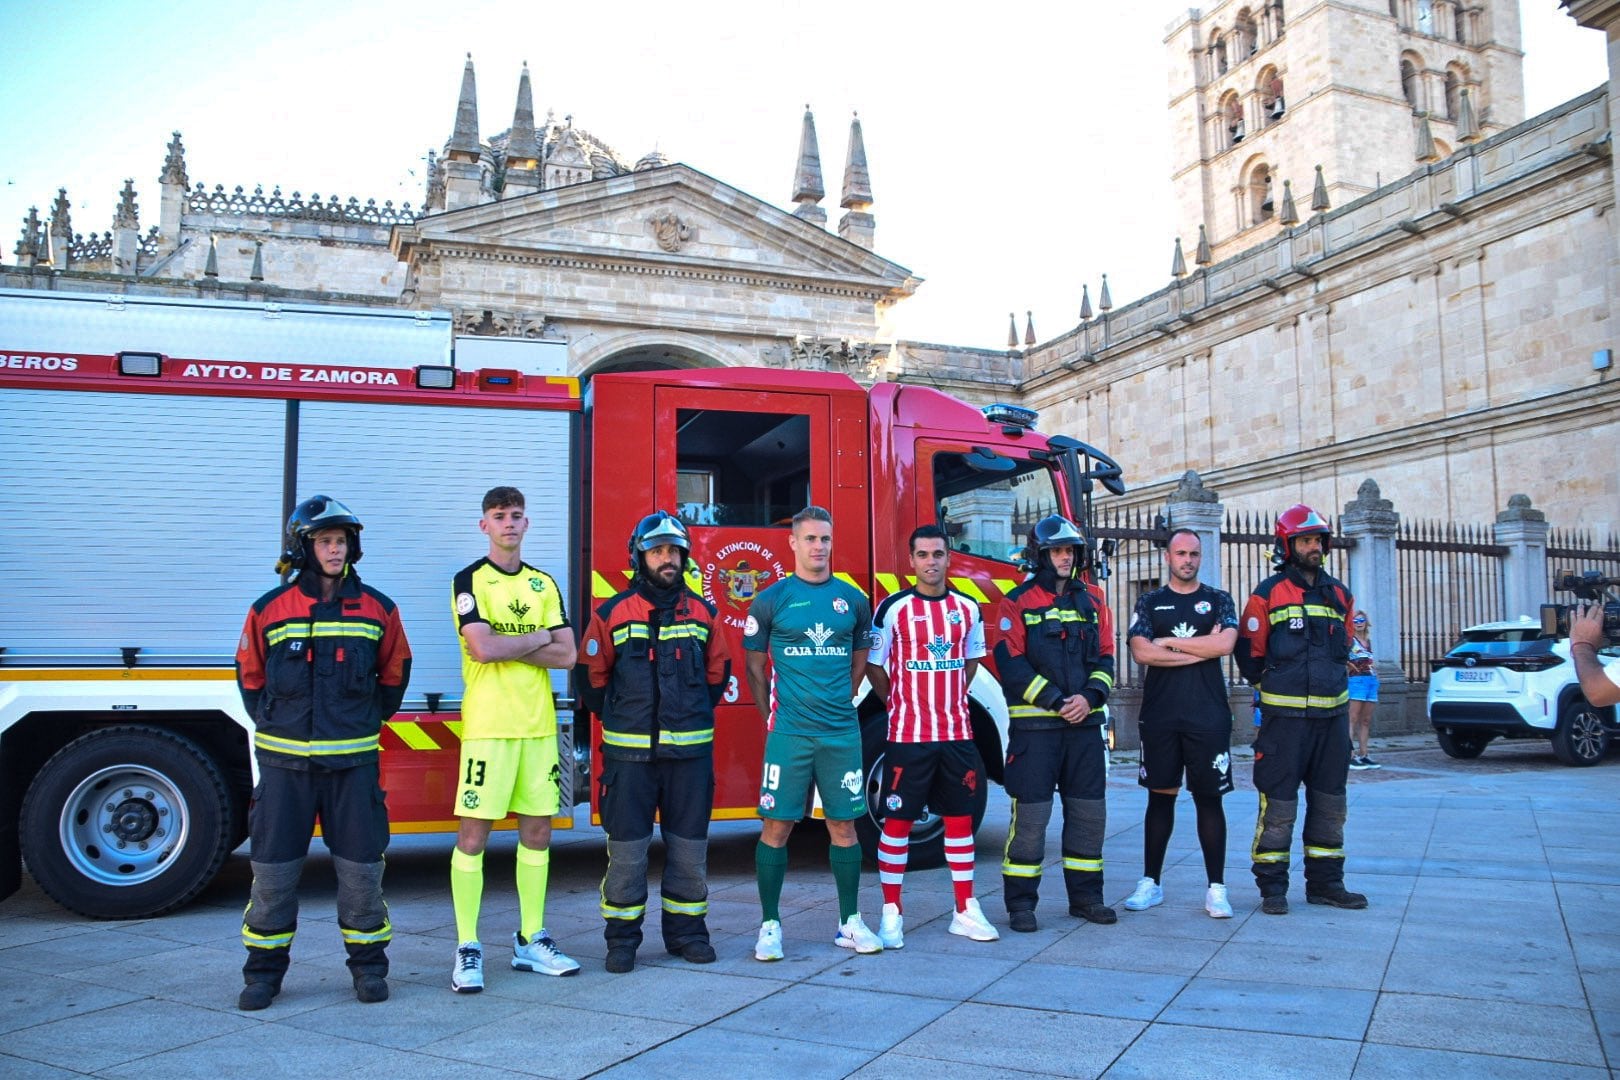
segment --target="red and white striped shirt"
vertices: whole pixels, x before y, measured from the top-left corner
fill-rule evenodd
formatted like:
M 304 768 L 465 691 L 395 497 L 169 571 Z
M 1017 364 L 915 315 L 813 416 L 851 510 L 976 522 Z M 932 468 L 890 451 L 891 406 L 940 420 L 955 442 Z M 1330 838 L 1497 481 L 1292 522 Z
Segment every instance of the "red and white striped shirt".
M 885 668 L 890 679 L 888 740 L 895 742 L 922 742 L 972 739 L 965 674 L 966 662 L 986 656 L 985 641 L 979 604 L 950 588 L 942 596 L 928 597 L 911 588 L 893 594 L 881 603 L 874 618 L 873 644 L 867 662 Z

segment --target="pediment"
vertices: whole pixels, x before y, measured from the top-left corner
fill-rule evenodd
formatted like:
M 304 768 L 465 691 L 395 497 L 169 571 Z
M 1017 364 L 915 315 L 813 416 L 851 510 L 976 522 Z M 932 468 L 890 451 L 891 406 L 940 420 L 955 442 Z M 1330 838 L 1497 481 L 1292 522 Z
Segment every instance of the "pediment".
M 394 230 L 394 252 L 404 261 L 430 248 L 463 259 L 498 258 L 518 252 L 610 261 L 625 260 L 732 270 L 758 275 L 815 278 L 911 293 L 919 282 L 908 270 L 834 234 L 684 165 L 672 165 L 429 216 Z

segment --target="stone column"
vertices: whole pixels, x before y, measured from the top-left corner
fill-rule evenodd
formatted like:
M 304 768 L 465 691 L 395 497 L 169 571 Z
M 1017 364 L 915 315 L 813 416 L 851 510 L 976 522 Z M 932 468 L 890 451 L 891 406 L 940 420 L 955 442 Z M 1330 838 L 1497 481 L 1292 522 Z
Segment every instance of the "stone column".
M 1396 543 L 1400 519 L 1390 500 L 1383 499 L 1376 481 L 1367 478 L 1358 489 L 1357 498 L 1347 504 L 1339 521 L 1342 535 L 1357 542 L 1349 554 L 1349 576 L 1357 608 L 1367 612 L 1372 623 L 1371 645 L 1380 686 L 1380 703 L 1374 720 L 1383 734 L 1411 733 L 1426 730 L 1425 701 L 1426 686 L 1422 683 L 1408 683 L 1400 658 L 1401 614 Z
M 1205 487 L 1197 471 L 1187 470 L 1166 503 L 1168 519 L 1171 529 L 1187 529 L 1197 534 L 1201 544 L 1202 556 L 1199 578 L 1202 583 L 1214 588 L 1222 588 L 1220 541 L 1224 511 L 1216 492 Z
M 1493 530 L 1495 543 L 1509 548 L 1502 561 L 1502 618 L 1507 619 L 1538 615 L 1541 604 L 1548 601 L 1547 555 L 1547 538 L 1550 527 L 1544 512 L 1534 509 L 1528 495 L 1516 494 L 1510 497 L 1507 509 L 1498 513 Z
M 1400 519 L 1390 500 L 1383 499 L 1376 481 L 1367 478 L 1359 488 L 1357 498 L 1346 505 L 1340 520 L 1340 529 L 1345 538 L 1356 540 L 1356 546 L 1349 551 L 1350 577 L 1357 607 L 1368 612 L 1373 624 L 1372 646 L 1381 679 L 1405 680 L 1399 654 L 1400 632 L 1400 607 L 1396 542 Z

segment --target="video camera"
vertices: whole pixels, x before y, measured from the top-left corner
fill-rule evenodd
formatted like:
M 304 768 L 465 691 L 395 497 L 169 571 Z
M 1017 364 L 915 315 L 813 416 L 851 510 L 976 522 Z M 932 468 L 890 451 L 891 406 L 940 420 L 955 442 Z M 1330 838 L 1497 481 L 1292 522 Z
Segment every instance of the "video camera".
M 1589 569 L 1578 575 L 1565 569 L 1554 585 L 1555 590 L 1569 592 L 1586 603 L 1601 603 L 1603 607 L 1603 633 L 1609 645 L 1620 646 L 1620 599 L 1604 591 L 1620 585 L 1620 577 L 1603 577 L 1596 569 Z M 1569 637 L 1572 606 L 1565 604 L 1543 604 L 1540 609 L 1543 634 L 1560 639 Z

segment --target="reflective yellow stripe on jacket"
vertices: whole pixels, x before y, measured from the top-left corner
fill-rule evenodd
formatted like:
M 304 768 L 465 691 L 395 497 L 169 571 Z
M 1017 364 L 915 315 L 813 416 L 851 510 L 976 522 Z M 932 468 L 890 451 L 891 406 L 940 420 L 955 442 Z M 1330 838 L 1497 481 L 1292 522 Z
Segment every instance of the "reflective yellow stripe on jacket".
M 254 743 L 256 748 L 297 757 L 317 757 L 364 753 L 379 750 L 380 736 L 375 734 L 355 739 L 337 740 L 318 740 L 306 741 L 289 739 L 261 732 L 255 732 Z

